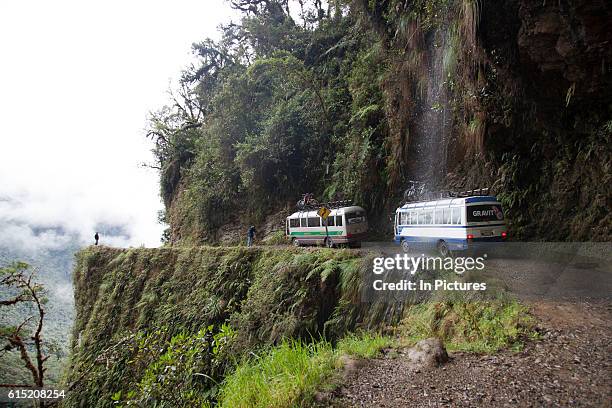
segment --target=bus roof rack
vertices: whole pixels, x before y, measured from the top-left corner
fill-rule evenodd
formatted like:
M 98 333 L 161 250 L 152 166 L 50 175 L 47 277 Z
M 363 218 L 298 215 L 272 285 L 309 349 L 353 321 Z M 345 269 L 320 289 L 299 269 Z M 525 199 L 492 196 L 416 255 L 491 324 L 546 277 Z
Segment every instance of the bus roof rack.
M 352 201 L 353 200 L 340 200 L 336 201 L 332 201 L 324 203 L 321 204 L 319 208 L 321 207 L 325 207 L 331 209 L 345 207 L 354 205 Z
M 303 195 L 302 199 L 298 202 L 296 206 L 299 211 L 310 211 L 317 210 L 323 207 L 330 209 L 334 209 L 349 206 L 354 205 L 351 200 L 337 200 L 326 202 L 319 202 L 315 199 L 311 193 L 308 193 Z
M 450 192 L 452 198 L 453 197 L 463 197 L 480 196 L 484 196 L 489 194 L 490 188 L 486 187 L 488 188 L 480 188 L 476 189 L 457 192 Z
M 425 183 L 416 181 L 409 181 L 409 188 L 404 193 L 404 203 L 435 200 L 447 198 L 459 198 L 475 196 L 483 196 L 489 194 L 490 188 L 480 188 L 463 191 L 452 191 L 448 190 L 436 191 L 430 191 L 426 189 Z

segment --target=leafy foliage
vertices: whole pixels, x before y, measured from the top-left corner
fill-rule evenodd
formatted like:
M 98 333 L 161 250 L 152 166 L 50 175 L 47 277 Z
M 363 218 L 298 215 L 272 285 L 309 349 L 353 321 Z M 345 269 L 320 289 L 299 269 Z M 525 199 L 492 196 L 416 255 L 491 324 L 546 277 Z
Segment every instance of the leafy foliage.
M 167 341 L 167 328 L 157 329 L 149 333 L 138 332 L 138 338 L 132 343 L 134 356 L 128 364 L 137 366 L 144 371 L 140 380 L 134 388 L 124 393 L 119 390 L 110 399 L 123 405 L 149 407 L 147 406 L 166 407 L 184 407 L 201 406 L 206 404 L 217 394 L 217 384 L 213 378 L 223 374 L 226 362 L 229 358 L 225 353 L 226 347 L 235 335 L 234 331 L 227 325 L 223 325 L 216 331 L 212 325 L 193 333 L 182 332 L 173 336 Z
M 600 208 L 600 193 L 581 192 L 581 209 L 590 215 L 582 223 L 568 207 L 561 211 L 573 220 L 560 231 L 549 231 L 547 222 L 534 216 L 541 211 L 554 212 L 549 202 L 561 202 L 582 184 L 602 185 L 605 177 L 594 163 L 609 163 L 609 153 L 602 150 L 607 139 L 599 137 L 609 118 L 606 103 L 589 104 L 579 84 L 560 81 L 549 90 L 560 94 L 558 101 L 538 94 L 539 73 L 520 66 L 516 25 L 521 17 L 516 3 L 504 4 L 502 14 L 493 5 L 474 0 L 301 1 L 239 0 L 230 4 L 242 12 L 242 22 L 222 27 L 221 41 L 202 41 L 192 46 L 199 62 L 184 71 L 170 105 L 151 115 L 149 136 L 156 142 L 155 152 L 167 214 L 163 217 L 170 225 L 168 243 L 196 244 L 217 241 L 216 232 L 226 223 L 255 224 L 293 203 L 302 193 L 311 192 L 319 197 L 351 199 L 368 210 L 372 226 L 381 231 L 388 227 L 387 213 L 398 204 L 407 180 L 423 177 L 440 188 L 468 189 L 495 184 L 509 211 L 512 236 L 587 239 L 590 227 L 596 239 L 608 239 L 610 221 Z M 522 169 L 520 182 L 507 183 L 512 165 Z M 576 144 L 583 155 L 598 152 L 598 161 L 585 162 L 573 148 Z M 552 106 L 537 111 L 534 106 Z M 434 158 L 424 151 L 436 151 Z M 555 129 L 561 121 L 564 129 Z
M 181 78 L 179 91 L 173 94 L 174 104 L 152 115 L 149 134 L 155 141 L 156 166 L 161 170 L 161 190 L 168 214 L 165 218 L 171 224 L 171 241 L 202 242 L 237 212 L 249 223 L 259 222 L 269 212 L 295 200 L 301 192 L 312 191 L 330 198 L 344 196 L 366 201 L 363 206 L 380 202 L 383 193 L 375 167 L 381 159 L 384 128 L 381 124 L 383 102 L 378 84 L 383 67 L 372 72 L 370 63 L 376 62 L 376 53 L 361 51 L 374 43 L 368 36 L 355 35 L 354 17 L 341 11 L 345 7 L 339 2 L 329 2 L 328 11 L 317 1 L 302 1 L 299 16 L 293 16 L 285 6 L 274 7 L 274 2 L 244 2 L 233 5 L 246 12 L 241 24 L 223 28 L 223 38 L 218 44 L 208 41 L 194 45 L 195 54 L 202 57 L 201 66 L 190 67 Z M 361 181 L 366 181 L 373 190 L 362 195 Z M 355 143 L 352 136 L 358 134 L 364 141 Z
M 220 401 L 220 407 L 286 407 L 299 405 L 302 401 L 312 398 L 313 394 L 330 375 L 334 368 L 334 355 L 330 346 L 327 342 L 308 344 L 298 341 L 287 341 L 253 359 L 247 360 L 238 366 L 235 371 L 226 379 L 221 390 Z
M 346 250 L 307 250 L 292 248 L 199 247 L 195 248 L 121 249 L 91 247 L 78 254 L 74 277 L 77 315 L 74 330 L 70 369 L 66 379 L 70 392 L 66 405 L 107 406 L 114 394 L 117 402 L 148 406 L 154 403 L 160 406 L 188 406 L 216 398 L 216 388 L 231 367 L 250 351 L 280 343 L 291 338 L 308 342 L 322 335 L 333 341 L 361 324 L 373 327 L 386 321 L 377 315 L 369 319 L 368 305 L 359 303 L 361 275 L 367 264 L 357 253 Z M 177 388 L 186 391 L 180 396 L 171 393 Z

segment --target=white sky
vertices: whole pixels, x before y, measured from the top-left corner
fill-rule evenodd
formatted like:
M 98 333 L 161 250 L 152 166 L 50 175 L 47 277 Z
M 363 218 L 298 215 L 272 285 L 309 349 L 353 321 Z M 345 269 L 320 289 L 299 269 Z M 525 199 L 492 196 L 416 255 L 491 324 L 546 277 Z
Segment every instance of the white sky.
M 88 242 L 92 240 L 96 223 L 123 224 L 133 238 L 128 242 L 112 241 L 116 245 L 158 245 L 163 227 L 156 222 L 157 212 L 162 206 L 158 193 L 158 176 L 154 170 L 140 168 L 139 163 L 151 160 L 151 143 L 144 136 L 147 113 L 166 104 L 169 81 L 177 79 L 181 71 L 191 60 L 190 45 L 207 37 L 218 38 L 217 26 L 237 16 L 223 0 L 131 1 L 108 0 L 84 1 L 33 1 L 0 1 L 0 199 L 7 196 L 19 200 L 17 205 L 0 201 L 0 239 L 16 239 L 15 224 L 61 226 L 78 233 Z

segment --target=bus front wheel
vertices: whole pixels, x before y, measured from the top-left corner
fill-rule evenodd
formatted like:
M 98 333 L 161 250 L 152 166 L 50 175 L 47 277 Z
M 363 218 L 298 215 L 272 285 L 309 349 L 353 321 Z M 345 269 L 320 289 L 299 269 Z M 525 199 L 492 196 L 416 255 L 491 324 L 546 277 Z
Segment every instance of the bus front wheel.
M 445 241 L 441 240 L 442 241 L 439 241 L 437 245 L 437 249 L 440 254 L 442 257 L 446 257 L 451 256 L 451 252 L 449 248 L 447 243 Z
M 334 246 L 333 242 L 331 238 L 325 238 L 324 245 L 328 248 L 333 248 Z
M 299 247 L 300 245 L 300 243 L 298 239 L 294 238 L 293 237 L 292 242 L 293 246 L 295 247 Z
M 410 251 L 410 246 L 407 240 L 402 240 L 401 243 L 401 247 L 403 251 L 407 253 L 408 252 Z

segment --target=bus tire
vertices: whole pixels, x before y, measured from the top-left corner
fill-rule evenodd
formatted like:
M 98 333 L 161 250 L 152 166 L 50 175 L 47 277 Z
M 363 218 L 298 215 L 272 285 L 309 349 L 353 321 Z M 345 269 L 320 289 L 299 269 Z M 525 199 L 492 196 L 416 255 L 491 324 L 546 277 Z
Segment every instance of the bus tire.
M 292 245 L 295 247 L 300 247 L 301 245 L 298 239 L 294 238 L 292 240 Z
M 326 246 L 328 248 L 333 248 L 334 246 L 332 239 L 328 237 L 326 237 L 324 241 L 324 246 Z
M 443 257 L 447 257 L 452 256 L 452 253 L 448 246 L 448 245 L 444 240 L 440 240 L 437 245 L 437 249 L 441 256 Z
M 401 249 L 402 247 L 403 252 L 408 253 L 410 250 L 410 246 L 407 240 L 403 239 L 402 239 L 400 243 Z

